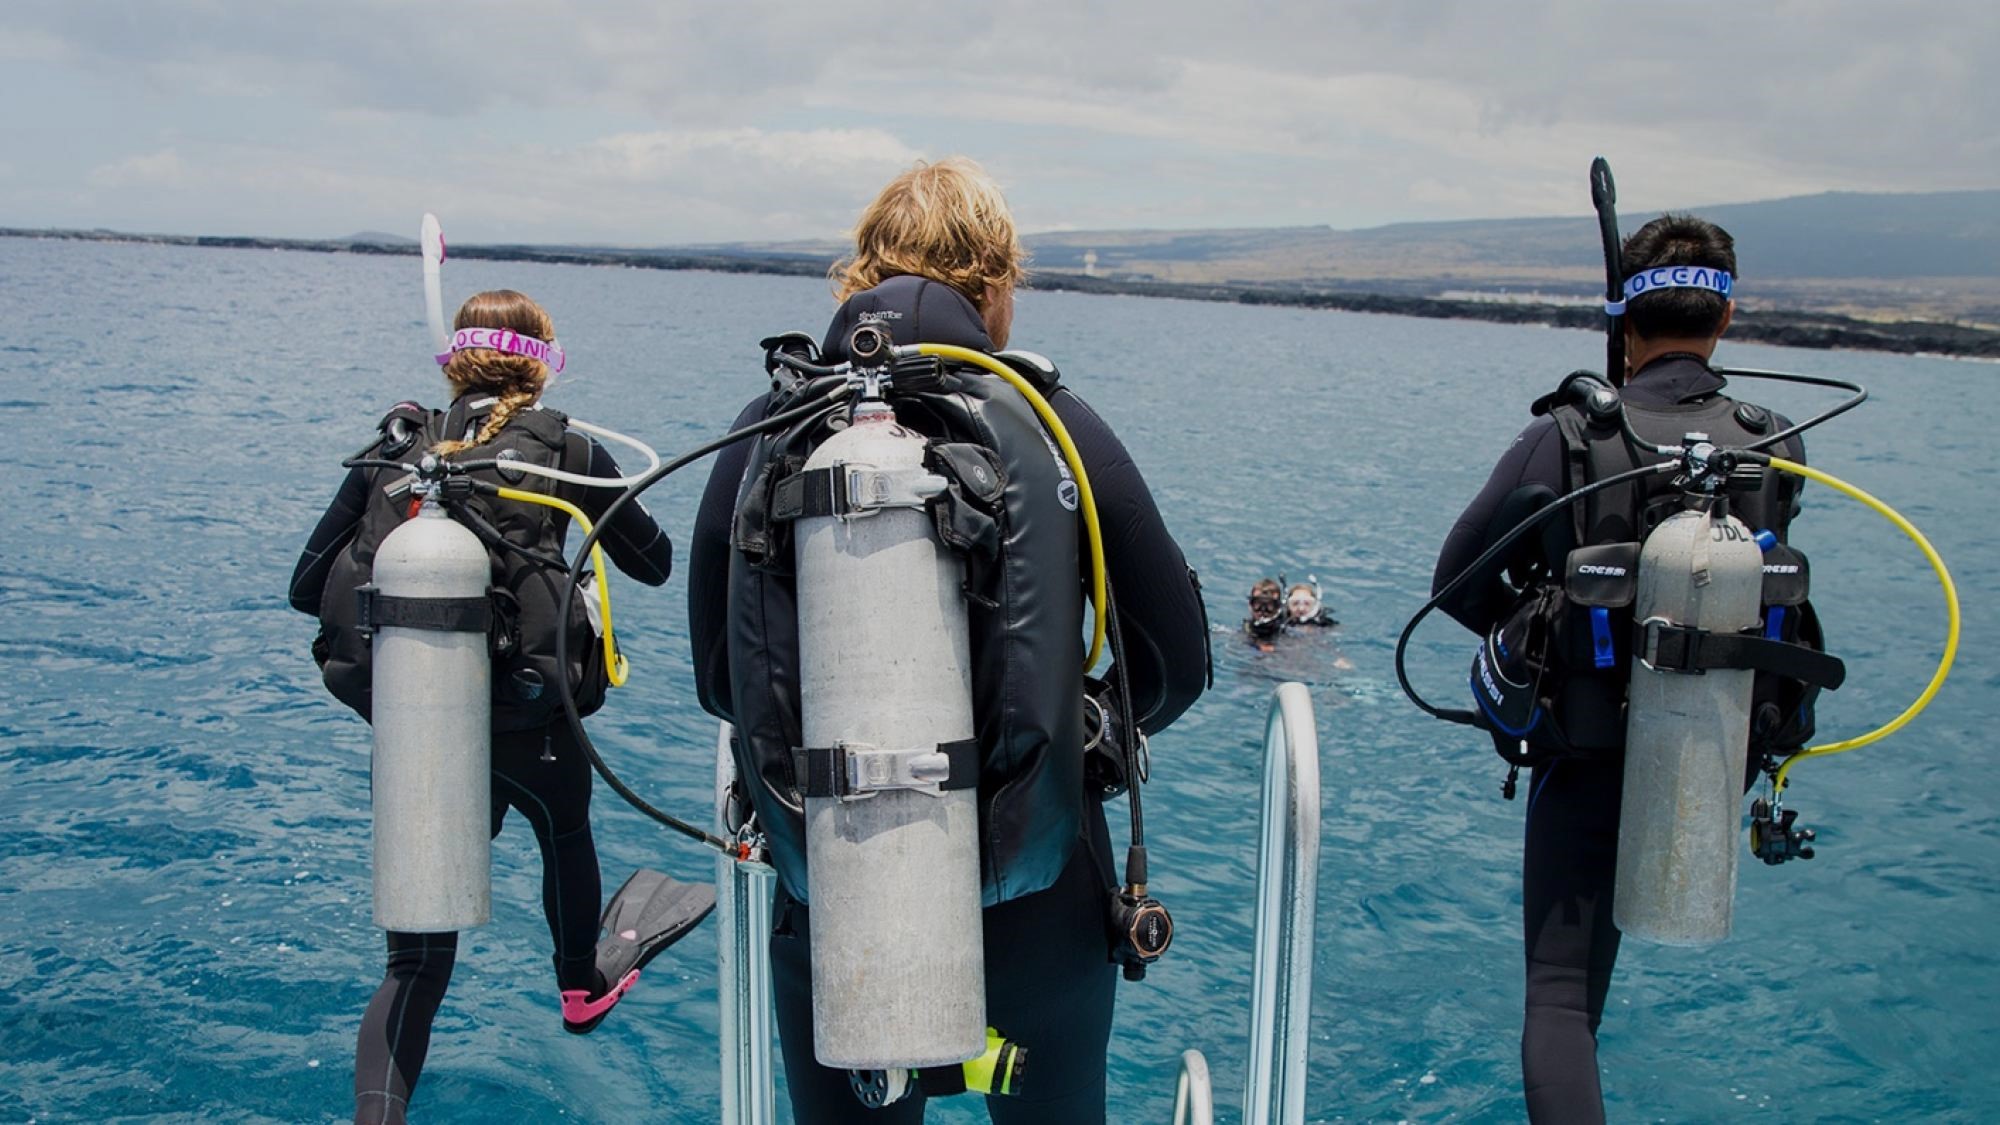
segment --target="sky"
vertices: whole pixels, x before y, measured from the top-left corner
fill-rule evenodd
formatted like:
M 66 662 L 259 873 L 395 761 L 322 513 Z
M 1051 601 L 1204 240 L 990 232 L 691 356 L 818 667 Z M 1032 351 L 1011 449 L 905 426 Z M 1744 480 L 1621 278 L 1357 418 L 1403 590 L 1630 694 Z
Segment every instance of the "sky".
M 316 238 L 373 230 L 413 234 L 422 211 L 437 211 L 454 240 L 648 245 L 839 238 L 881 184 L 913 162 L 962 152 L 979 160 L 1004 184 L 1023 230 L 1379 225 L 1390 222 L 1588 213 L 1586 167 L 1597 153 L 1612 160 L 1624 211 L 1774 198 L 1829 190 L 1912 191 L 2000 187 L 2000 4 L 1960 1 L 1711 3 L 1707 0 L 1307 0 L 1261 3 L 928 0 L 920 3 L 459 0 L 4 0 L 0 23 L 0 226 Z

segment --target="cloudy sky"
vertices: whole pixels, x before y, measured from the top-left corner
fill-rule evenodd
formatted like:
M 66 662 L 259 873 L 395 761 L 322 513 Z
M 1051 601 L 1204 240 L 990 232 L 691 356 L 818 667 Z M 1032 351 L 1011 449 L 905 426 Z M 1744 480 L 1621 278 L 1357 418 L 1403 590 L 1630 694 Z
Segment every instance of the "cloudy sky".
M 420 212 L 435 209 L 458 240 L 653 243 L 837 237 L 881 181 L 916 159 L 966 152 L 1001 178 L 1026 229 L 1376 224 L 1412 220 L 1585 213 L 1589 157 L 1611 157 L 1628 210 L 1826 191 L 2000 188 L 2000 6 L 1987 1 L 1714 3 L 1703 0 L 1299 0 L 1269 3 L 919 0 L 915 3 L 460 0 L 4 0 L 0 31 L 0 225 L 324 237 L 371 229 L 413 233 Z

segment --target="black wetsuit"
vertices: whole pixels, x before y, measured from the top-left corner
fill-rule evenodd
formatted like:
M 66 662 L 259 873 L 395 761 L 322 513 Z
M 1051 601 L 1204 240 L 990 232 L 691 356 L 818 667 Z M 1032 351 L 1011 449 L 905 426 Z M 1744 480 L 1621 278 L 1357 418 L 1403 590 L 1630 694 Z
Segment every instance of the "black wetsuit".
M 1031 1055 L 1024 1090 L 1019 1096 L 987 1099 L 995 1122 L 1082 1123 L 1105 1121 L 1105 1069 L 1117 971 L 1107 958 L 1106 898 L 1115 884 L 1111 843 L 1101 805 L 1088 800 L 1080 839 L 1054 886 L 984 910 L 988 1022 L 1025 1046 Z M 1078 448 L 1096 495 L 1110 580 L 1116 593 L 1134 712 L 1148 733 L 1162 729 L 1183 713 L 1206 686 L 1207 626 L 1196 585 L 1136 466 L 1109 427 L 1076 394 L 1061 386 L 1050 400 Z M 808 908 L 779 889 L 770 947 L 777 1014 L 791 1108 L 800 1125 L 843 1122 L 883 1125 L 921 1121 L 924 1111 L 921 1098 L 871 1112 L 852 1095 L 845 1072 L 822 1067 L 813 1059 Z M 689 553 L 690 630 L 702 705 L 725 719 L 729 673 L 726 641 L 730 522 L 748 455 L 747 442 L 725 450 L 708 480 Z M 991 345 L 969 302 L 933 284 L 923 305 L 903 311 L 920 322 L 924 341 L 991 350 Z M 825 350 L 835 351 L 848 323 L 843 313 L 830 327 Z M 743 410 L 738 426 L 763 417 L 763 399 Z
M 509 806 L 519 810 L 532 827 L 543 861 L 543 908 L 552 938 L 558 988 L 601 991 L 594 960 L 601 903 L 601 881 L 588 814 L 591 794 L 591 767 L 562 717 L 540 728 L 494 733 L 492 740 L 492 833 L 497 836 Z M 432 1024 L 455 966 L 456 933 L 413 934 L 392 931 L 387 934 L 387 973 L 364 1014 L 358 1038 L 355 1079 L 356 1122 L 402 1122 L 426 1055 Z M 318 524 L 297 564 L 290 589 L 292 607 L 317 616 L 332 562 L 358 528 L 371 482 L 367 470 L 353 469 Z M 618 569 L 644 584 L 658 586 L 667 580 L 672 564 L 672 543 L 641 506 L 629 503 L 608 526 L 602 540 Z M 556 492 L 596 520 L 618 492 L 563 483 Z M 609 454 L 591 441 L 586 475 L 614 478 L 622 474 Z
M 1611 919 L 1623 763 L 1622 749 L 1614 754 L 1551 761 L 1534 769 L 1529 781 L 1523 859 L 1523 909 L 1526 993 L 1522 1048 L 1524 1087 L 1531 1120 L 1568 1123 L 1604 1120 L 1595 1042 L 1621 938 Z M 1453 526 L 1437 561 L 1433 589 L 1441 588 L 1526 514 L 1508 501 L 1526 486 L 1546 486 L 1555 496 L 1584 483 L 1564 480 L 1564 442 L 1553 419 L 1544 414 L 1522 431 L 1495 467 L 1485 486 Z M 1668 405 L 1717 396 L 1726 383 L 1697 357 L 1677 354 L 1655 360 L 1629 378 L 1619 393 L 1630 403 Z M 1473 582 L 1440 608 L 1483 637 L 1512 603 L 1497 566 L 1486 582 Z M 1528 536 L 1527 553 L 1565 550 L 1567 543 L 1539 546 Z

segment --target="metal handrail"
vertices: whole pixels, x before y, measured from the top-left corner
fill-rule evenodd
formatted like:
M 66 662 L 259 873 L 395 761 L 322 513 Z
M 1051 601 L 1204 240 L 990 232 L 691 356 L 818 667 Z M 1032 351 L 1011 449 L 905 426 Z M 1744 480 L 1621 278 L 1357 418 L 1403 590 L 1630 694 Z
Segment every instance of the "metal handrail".
M 1310 692 L 1302 683 L 1288 682 L 1277 687 L 1267 722 L 1250 1042 L 1243 1116 L 1244 1125 L 1298 1125 L 1303 1122 L 1320 834 L 1320 787 L 1317 738 Z
M 767 868 L 718 855 L 716 877 L 719 932 L 718 949 L 722 1110 L 720 1120 L 726 1125 L 772 1125 L 776 1121 L 772 1043 L 773 1039 L 770 965 L 768 954 L 774 874 Z M 733 837 L 738 826 L 731 806 L 736 770 L 731 750 L 732 727 L 724 722 L 718 734 L 716 776 L 716 830 Z
M 1173 1125 L 1213 1125 L 1213 1100 L 1210 1074 L 1205 1058 L 1199 1050 L 1190 1049 L 1183 1052 L 1175 1099 Z

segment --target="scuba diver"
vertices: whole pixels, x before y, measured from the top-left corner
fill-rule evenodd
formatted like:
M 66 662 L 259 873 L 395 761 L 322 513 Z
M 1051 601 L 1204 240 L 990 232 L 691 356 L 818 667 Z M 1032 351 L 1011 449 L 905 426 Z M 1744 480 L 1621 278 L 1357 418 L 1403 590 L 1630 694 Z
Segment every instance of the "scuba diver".
M 1571 505 L 1572 518 L 1552 518 L 1437 605 L 1489 643 L 1488 664 L 1474 666 L 1482 720 L 1511 771 L 1531 769 L 1523 860 L 1526 1011 L 1521 1043 L 1526 1104 L 1532 1121 L 1588 1122 L 1604 1120 L 1595 1041 L 1622 935 L 1614 921 L 1614 875 L 1619 873 L 1621 794 L 1626 770 L 1629 608 L 1621 633 L 1605 610 L 1564 601 L 1565 570 L 1573 548 L 1637 541 L 1683 504 L 1682 483 L 1659 473 Z M 1728 293 L 1738 269 L 1732 237 L 1710 222 L 1688 215 L 1664 214 L 1624 239 L 1621 365 L 1610 372 L 1615 392 L 1583 374 L 1534 406 L 1536 416 L 1503 454 L 1481 491 L 1458 518 L 1439 553 L 1433 592 L 1441 593 L 1517 523 L 1567 492 L 1656 460 L 1593 413 L 1603 394 L 1622 400 L 1634 426 L 1653 418 L 1654 442 L 1699 430 L 1721 447 L 1746 447 L 1791 425 L 1767 409 L 1725 395 L 1726 382 L 1709 364 L 1735 306 Z M 1746 791 L 1760 763 L 1796 750 L 1811 737 L 1816 688 L 1768 673 L 1757 673 Z M 1726 510 L 1782 543 L 1799 508 L 1799 479 L 1753 465 L 1748 489 L 1731 476 Z M 1480 690 L 1478 668 L 1518 674 L 1539 710 L 1523 713 L 1525 731 L 1498 713 L 1505 705 Z M 1824 649 L 1809 602 L 1781 615 L 1774 638 Z M 1797 435 L 1770 448 L 1772 455 L 1803 462 Z M 1624 575 L 1631 562 L 1583 564 L 1584 574 Z M 1733 837 L 1741 813 L 1733 808 L 1720 814 Z
M 1248 614 L 1243 623 L 1244 633 L 1262 650 L 1269 651 L 1272 643 L 1283 631 L 1289 620 L 1283 587 L 1277 579 L 1263 578 L 1254 583 L 1248 595 Z
M 289 603 L 322 621 L 312 649 L 330 691 L 375 727 L 376 920 L 387 928 L 387 975 L 367 1006 L 358 1037 L 354 1088 L 356 1122 L 403 1122 L 455 962 L 458 925 L 483 923 L 487 914 L 486 850 L 510 806 L 520 811 L 534 832 L 543 863 L 543 900 L 564 1029 L 579 1034 L 592 1031 L 637 979 L 638 969 L 699 922 L 713 908 L 713 890 L 640 869 L 600 915 L 600 872 L 589 819 L 591 770 L 548 680 L 563 675 L 586 713 L 603 702 L 610 658 L 580 598 L 568 621 L 558 624 L 557 580 L 570 511 L 600 517 L 615 491 L 576 483 L 589 477 L 623 482 L 612 456 L 562 414 L 539 405 L 542 393 L 564 360 L 548 313 L 520 292 L 478 293 L 463 304 L 440 361 L 454 401 L 441 412 L 402 402 L 385 416 L 312 533 L 292 577 Z M 375 676 L 390 625 L 449 630 L 461 626 L 397 618 L 399 598 L 383 597 L 390 537 L 434 514 L 432 495 L 417 503 L 407 460 L 434 467 L 454 459 L 485 464 L 457 478 L 480 485 L 453 501 L 448 526 L 467 525 L 478 537 L 471 563 L 475 606 L 449 608 L 477 615 L 474 661 L 492 666 L 490 697 L 468 700 L 490 738 L 490 799 L 480 796 L 467 823 L 477 852 L 479 908 L 458 922 L 385 923 L 384 816 L 385 781 L 384 726 L 412 718 L 387 702 L 385 682 Z M 641 506 L 627 503 L 604 528 L 603 543 L 620 570 L 646 585 L 661 586 L 671 573 L 672 542 Z M 414 716 L 419 751 L 434 750 L 453 714 L 440 705 Z M 552 658 L 557 633 L 570 637 L 565 668 Z M 444 856 L 396 856 L 411 865 L 446 865 Z M 444 338 L 431 261 L 434 332 Z M 471 792 L 487 779 L 476 775 L 451 788 Z M 566 472 L 571 480 L 550 479 L 540 471 Z
M 1113 432 L 1041 357 L 1006 352 L 1024 257 L 1005 198 L 977 163 L 953 157 L 898 175 L 860 216 L 852 255 L 834 269 L 839 306 L 821 343 L 799 333 L 764 341 L 773 390 L 748 404 L 733 430 L 804 400 L 837 372 L 857 372 L 871 388 L 853 410 L 722 451 L 702 498 L 690 549 L 688 614 L 701 705 L 734 725 L 737 770 L 778 875 L 769 950 L 789 1101 L 798 1122 L 918 1122 L 930 1095 L 982 1089 L 995 1122 L 1106 1121 L 1106 1061 L 1118 971 L 1136 978 L 1171 938 L 1169 919 L 1145 892 L 1143 847 L 1131 849 L 1121 890 L 1102 801 L 1130 787 L 1137 835 L 1136 735 L 1161 731 L 1191 705 L 1208 682 L 1207 626 L 1197 583 L 1137 468 Z M 832 1028 L 893 1035 L 968 988 L 974 1043 L 983 1024 L 1032 1053 L 1023 1086 L 1008 1098 L 956 1063 L 926 1071 L 907 1096 L 864 1091 L 865 1064 L 845 1060 Z M 822 820 L 913 804 L 919 822 L 898 827 L 939 843 L 914 855 L 923 885 L 900 891 L 871 867 L 844 883 L 831 849 L 892 843 L 821 835 Z M 947 948 L 900 949 L 895 968 L 846 992 L 843 927 L 948 912 L 944 902 L 964 903 L 964 928 Z M 908 751 L 843 743 L 816 749 L 835 707 L 863 722 L 930 707 L 943 695 L 965 700 L 955 733 Z M 818 554 L 825 540 L 859 543 L 905 515 L 917 530 L 916 580 L 888 589 L 866 577 L 822 587 L 822 568 L 871 564 L 890 550 Z M 1084 589 L 1089 586 L 1116 659 L 1101 680 L 1086 680 Z M 827 455 L 842 450 L 918 449 L 923 471 L 860 469 Z M 829 672 L 818 655 L 850 638 L 814 635 L 859 601 L 869 608 L 845 619 L 854 646 L 887 645 Z M 869 760 L 912 775 L 886 789 L 863 777 Z M 918 353 L 955 356 L 960 369 L 905 363 Z M 946 664 L 938 692 L 912 686 Z M 828 697 L 828 676 L 862 677 Z M 918 1042 L 952 1061 L 969 1052 Z M 1134 917 L 1161 927 L 1142 943 Z M 1101 558 L 1082 548 L 1101 528 Z M 1112 595 L 1097 598 L 1092 562 Z
M 1277 638 L 1287 632 L 1336 626 L 1339 622 L 1324 607 L 1317 578 L 1286 586 L 1283 579 L 1264 578 L 1253 584 L 1248 599 L 1248 613 L 1242 625 L 1245 635 L 1260 652 L 1274 652 Z
M 1332 627 L 1339 623 L 1324 606 L 1321 590 L 1317 578 L 1309 576 L 1308 582 L 1291 585 L 1285 595 L 1286 618 L 1284 624 L 1288 627 Z

